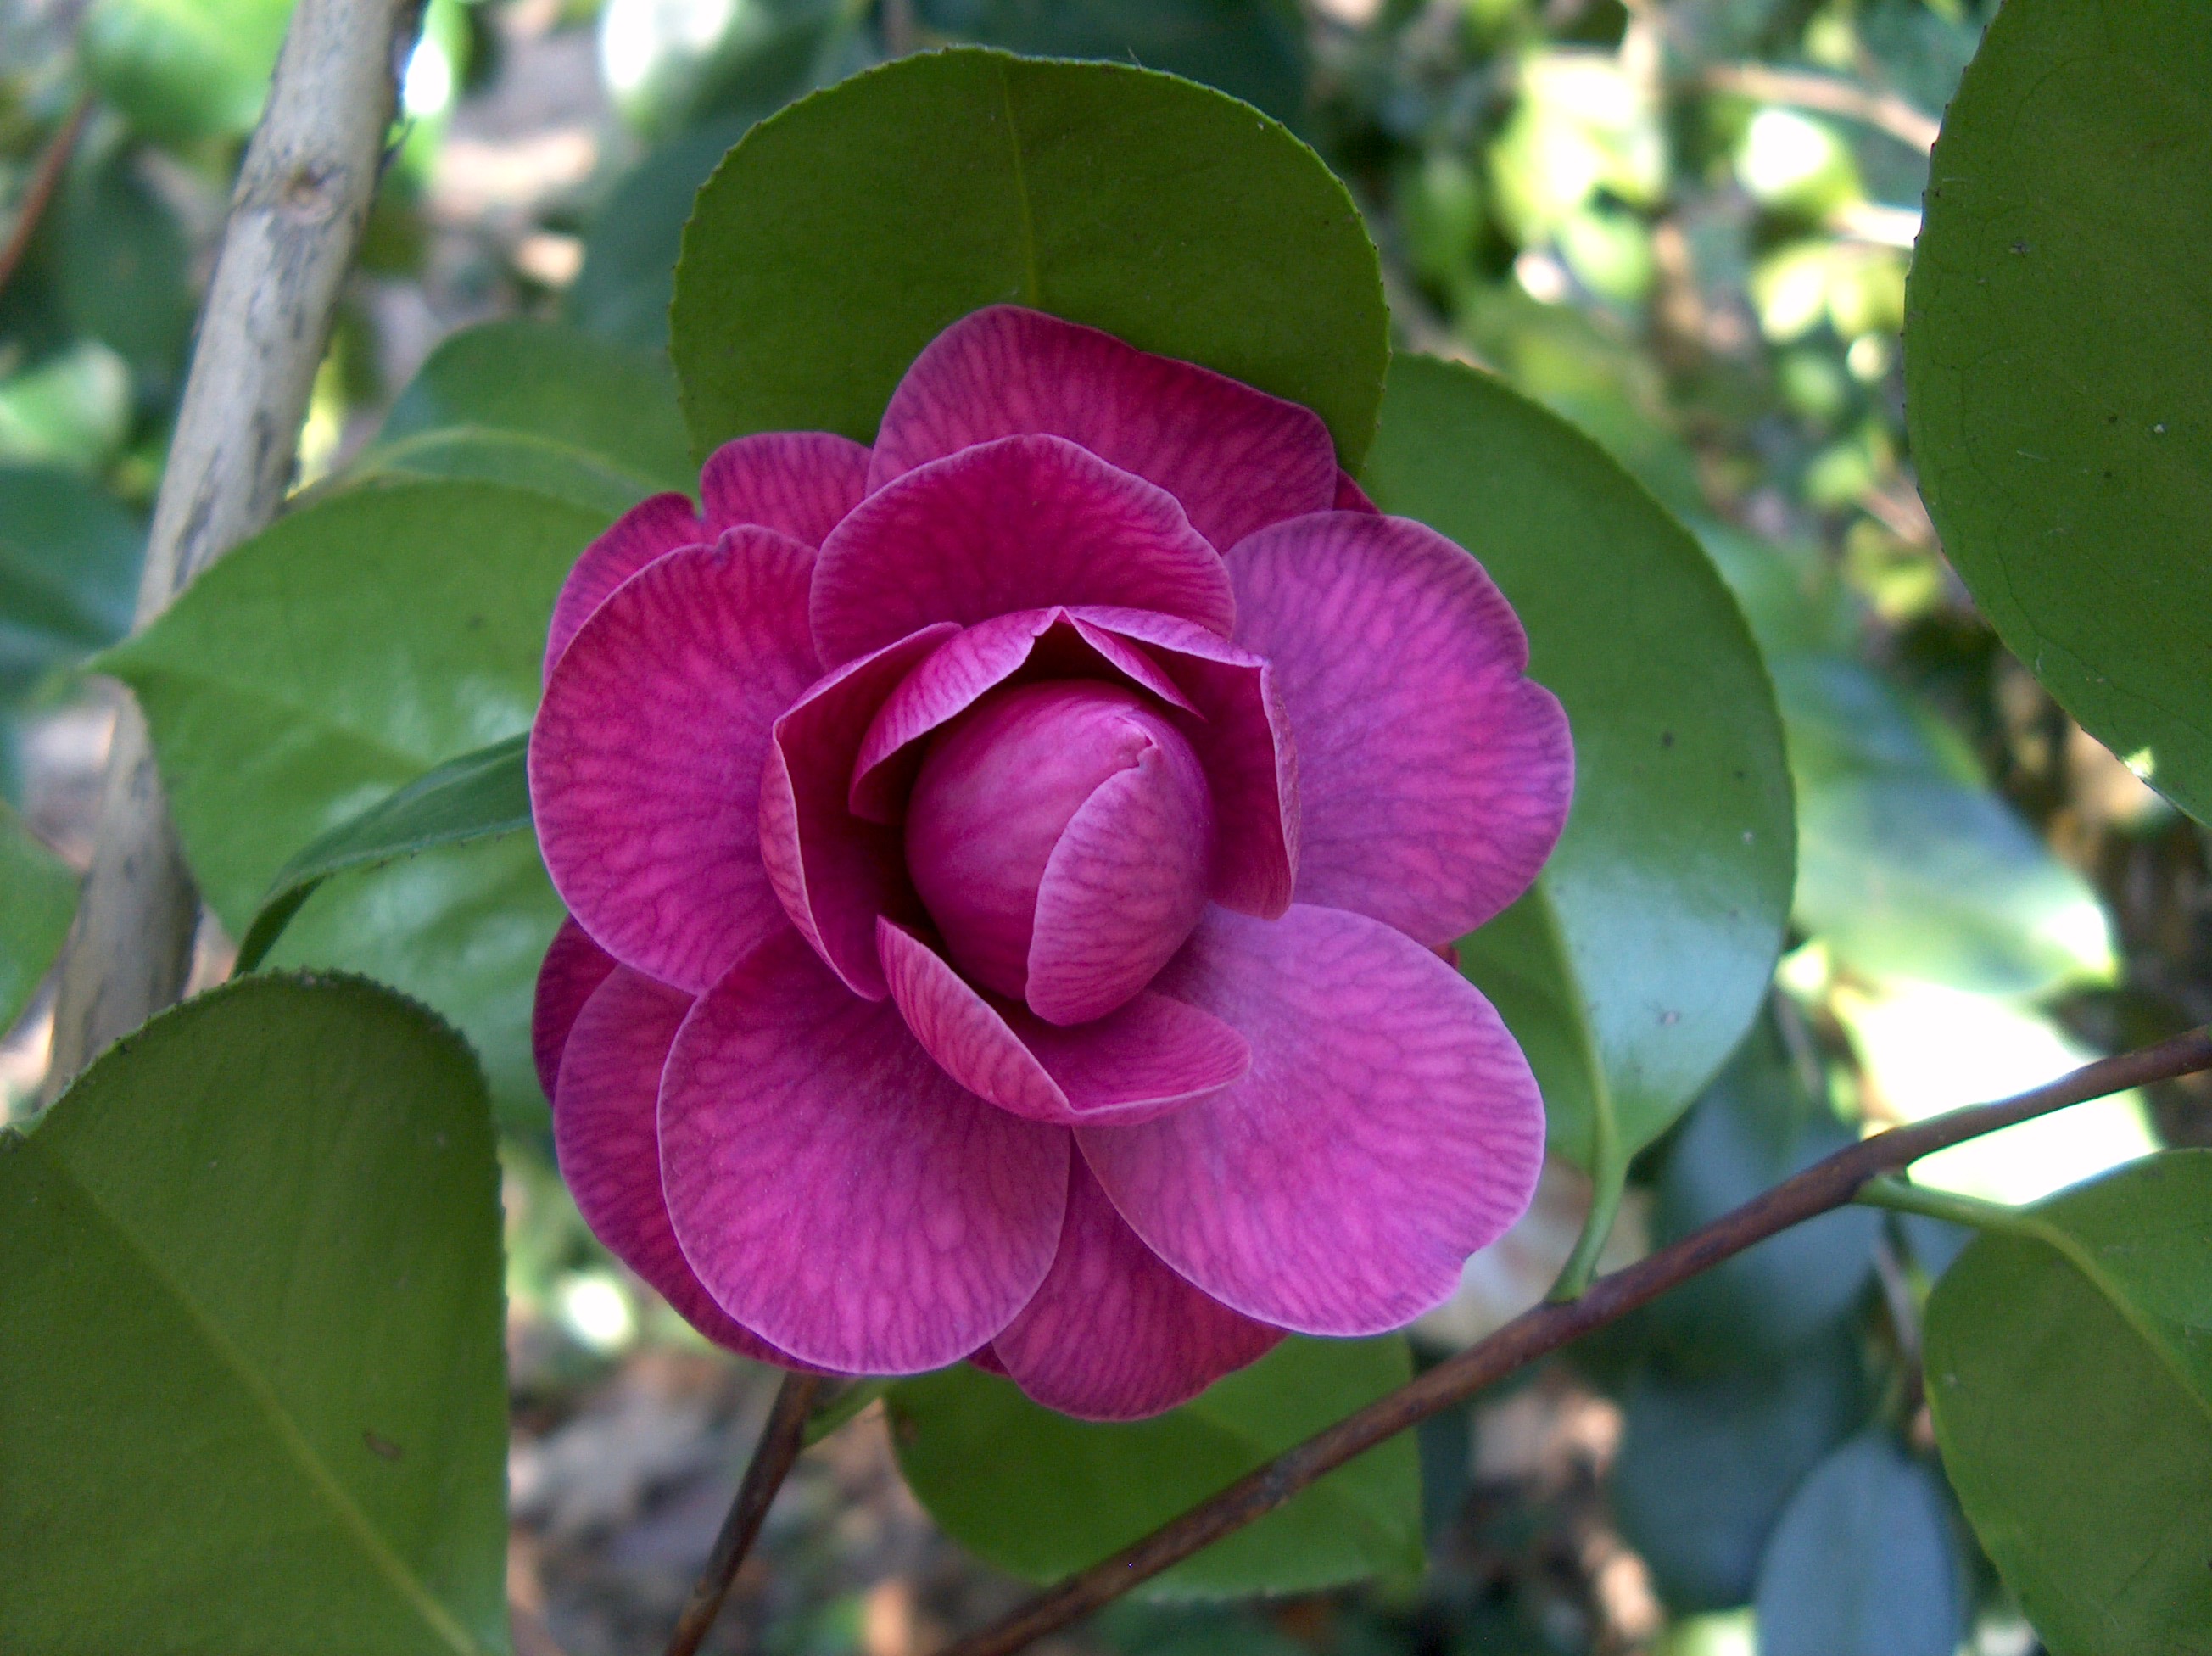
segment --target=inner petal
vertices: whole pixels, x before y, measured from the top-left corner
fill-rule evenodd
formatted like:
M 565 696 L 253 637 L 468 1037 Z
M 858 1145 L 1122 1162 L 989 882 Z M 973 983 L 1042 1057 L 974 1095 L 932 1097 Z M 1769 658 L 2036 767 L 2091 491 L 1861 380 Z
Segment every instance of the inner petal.
M 1158 706 L 1135 691 L 1093 680 L 1020 685 L 991 693 L 931 740 L 910 797 L 904 836 L 909 874 L 953 960 L 975 981 L 1006 996 L 1025 997 L 1035 970 L 1052 984 L 1051 1007 L 1036 1008 L 1055 1023 L 1097 1017 L 1136 994 L 1191 933 L 1205 904 L 1212 839 L 1212 811 L 1203 770 L 1188 745 Z M 1052 923 L 1040 927 L 1040 892 Z

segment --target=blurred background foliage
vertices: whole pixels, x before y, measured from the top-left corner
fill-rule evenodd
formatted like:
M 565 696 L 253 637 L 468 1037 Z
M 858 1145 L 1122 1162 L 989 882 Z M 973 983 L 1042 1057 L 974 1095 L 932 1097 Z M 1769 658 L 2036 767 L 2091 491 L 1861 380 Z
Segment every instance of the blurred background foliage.
M 1352 187 L 1382 250 L 1402 345 L 1483 365 L 1581 424 L 1695 533 L 1744 609 L 1783 706 L 1801 831 L 1793 934 L 1766 1017 L 1687 1118 L 1642 1158 L 1614 1260 L 1691 1228 L 1863 1130 L 2000 1094 L 2212 1017 L 2212 914 L 2203 835 L 2068 719 L 1978 618 L 1935 541 L 1906 452 L 1899 350 L 1907 270 L 1936 121 L 1991 9 L 1979 0 L 429 0 L 383 186 L 303 434 L 302 489 L 340 469 L 480 475 L 419 435 L 457 423 L 553 434 L 605 412 L 533 408 L 495 334 L 398 394 L 448 333 L 498 318 L 556 321 L 646 353 L 665 346 L 671 270 L 694 192 L 748 125 L 812 89 L 885 58 L 954 40 L 1172 69 L 1254 101 L 1311 142 Z M 1934 1223 L 1852 1209 L 1761 1246 L 1575 1356 L 1421 1433 L 1431 1568 L 1424 1577 L 1249 1609 L 1124 1604 L 1072 1647 L 1139 1653 L 1581 1653 L 2026 1656 L 2037 1647 L 1957 1518 L 1930 1445 L 1919 1385 L 1920 1307 L 1963 1238 Z M 0 920 L 0 1104 L 26 1111 L 45 1061 L 37 963 L 57 948 L 89 838 L 111 694 L 79 667 L 129 626 L 140 549 L 224 198 L 283 33 L 286 0 L 18 0 L 0 12 L 0 862 L 12 898 Z M 703 1549 L 760 1386 L 719 1362 L 588 1241 L 554 1176 L 512 1010 L 551 912 L 540 876 L 506 847 L 493 877 L 434 858 L 367 877 L 346 905 L 313 909 L 290 947 L 357 955 L 470 901 L 501 905 L 508 924 L 457 984 L 418 984 L 485 1045 L 507 1136 L 515 1594 L 576 1655 L 647 1648 Z M 742 1621 L 771 1653 L 912 1652 L 1013 1591 L 940 1539 L 896 1482 L 874 1416 L 797 1482 Z M 2183 1086 L 2086 1107 L 1927 1163 L 1927 1181 L 2002 1202 L 2027 1201 L 2164 1143 L 2212 1142 L 2212 1099 Z M 1419 1331 L 1431 1355 L 1474 1338 L 1542 1294 L 1578 1226 L 1584 1190 L 1559 1166 L 1528 1221 Z M 664 411 L 625 426 L 642 476 L 662 472 Z M 660 394 L 610 365 L 610 410 Z

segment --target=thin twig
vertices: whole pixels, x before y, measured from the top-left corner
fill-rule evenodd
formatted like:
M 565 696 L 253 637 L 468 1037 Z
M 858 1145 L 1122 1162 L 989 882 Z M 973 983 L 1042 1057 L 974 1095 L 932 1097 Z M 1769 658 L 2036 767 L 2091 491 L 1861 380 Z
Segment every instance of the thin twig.
M 415 28 L 422 0 L 299 0 L 288 27 L 263 114 L 245 154 L 197 332 L 197 340 L 154 512 L 134 620 L 142 628 L 164 611 L 197 572 L 271 521 L 284 496 L 311 389 L 374 196 L 395 98 L 394 65 Z M 51 1099 L 101 1049 L 179 997 L 187 979 L 199 909 L 138 708 L 125 697 L 112 740 L 95 847 L 59 972 L 47 1097 Z
M 93 107 L 92 94 L 88 91 L 79 94 L 64 123 L 49 142 L 28 182 L 4 245 L 0 247 L 0 291 L 3 291 L 26 253 L 34 233 L 56 194 L 69 161 Z
M 946 1649 L 941 1656 L 1006 1656 L 1079 1620 L 1211 1543 L 1281 1506 L 1312 1482 L 1346 1462 L 1774 1234 L 1850 1202 L 1868 1181 L 1936 1151 L 2088 1099 L 2212 1068 L 2212 1029 L 2204 1029 L 2087 1066 L 2054 1082 L 2008 1100 L 1966 1109 L 1879 1134 L 1832 1155 L 1644 1260 L 1600 1279 L 1577 1301 L 1544 1305 L 1521 1316 L 1487 1338 L 1303 1442 L 1115 1556 L 1065 1580 L 994 1625 Z
M 1814 72 L 1747 63 L 1708 66 L 1698 78 L 1705 89 L 1735 94 L 1767 103 L 1790 106 L 1852 119 L 1924 152 L 1933 149 L 1939 128 L 1938 121 L 1896 93 L 1874 91 L 1853 82 Z
M 711 1628 L 730 1592 L 735 1576 L 760 1529 L 770 1503 L 803 1449 L 806 1426 L 824 1380 L 820 1375 L 793 1372 L 784 1379 L 734 1500 L 717 1536 L 706 1564 L 667 1646 L 665 1656 L 693 1656 Z

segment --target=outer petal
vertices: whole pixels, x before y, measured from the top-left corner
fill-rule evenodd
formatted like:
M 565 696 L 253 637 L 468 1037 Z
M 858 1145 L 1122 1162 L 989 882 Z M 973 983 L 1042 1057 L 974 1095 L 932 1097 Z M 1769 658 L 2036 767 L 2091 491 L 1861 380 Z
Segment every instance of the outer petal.
M 1243 1078 L 1251 1065 L 1249 1046 L 1236 1031 L 1208 1013 L 1158 995 L 1142 994 L 1104 1018 L 1072 1030 L 1048 1025 L 1019 1008 L 993 1003 L 968 984 L 927 943 L 886 920 L 877 927 L 883 967 L 892 998 L 916 1038 L 955 1081 L 988 1101 L 1030 1119 L 1066 1125 L 1142 1120 L 1188 1105 Z
M 701 992 L 785 921 L 760 857 L 759 783 L 773 721 L 818 673 L 804 621 L 810 552 L 792 539 L 757 528 L 729 531 L 715 546 L 668 554 L 619 588 L 580 630 L 550 681 L 529 744 L 530 788 L 540 847 L 554 883 L 580 925 L 622 962 L 691 993 Z
M 839 664 L 936 621 L 978 622 L 1002 613 L 1062 603 L 1115 604 L 1164 611 L 1227 634 L 1234 618 L 1233 599 L 1219 557 L 1169 494 L 1060 437 L 1030 435 L 981 444 L 921 466 L 869 496 L 823 543 L 810 605 L 814 636 L 824 662 Z
M 1300 772 L 1290 721 L 1267 661 L 1200 628 L 1169 617 L 1129 610 L 1092 607 L 1076 612 L 1085 636 L 1115 635 L 1144 646 L 1178 684 L 1197 716 L 1176 721 L 1194 748 L 1207 775 L 1218 827 L 1211 895 L 1227 907 L 1271 919 L 1291 902 L 1300 856 Z
M 664 1074 L 659 1110 L 661 1173 L 677 1236 L 701 1281 L 731 1316 L 805 1361 L 842 1371 L 890 1375 L 920 1372 L 961 1359 L 996 1335 L 1036 1291 L 1056 1248 L 1065 1204 L 1068 1135 L 994 1108 L 953 1085 L 915 1041 L 892 1007 L 856 998 L 788 930 L 745 959 L 696 1004 L 679 1032 Z
M 1281 1340 L 1284 1331 L 1253 1320 L 1214 1300 L 1172 1271 L 1127 1227 L 1079 1158 L 1071 1170 L 1071 1188 L 1059 1252 L 1037 1294 L 994 1343 L 994 1349 L 1010 1376 L 1036 1401 L 1067 1415 L 1093 1420 L 1130 1420 L 1154 1415 L 1188 1401 L 1219 1378 L 1258 1359 Z
M 1457 1285 L 1465 1258 L 1505 1231 L 1528 1206 L 1540 1166 L 1545 1125 L 1540 1099 L 1525 1059 L 1489 1003 L 1455 971 L 1401 934 L 1362 916 L 1298 904 L 1272 923 L 1214 909 L 1184 954 L 1161 977 L 1161 990 L 1212 1011 L 1244 1033 L 1255 1054 L 1249 1077 L 1212 1099 L 1140 1125 L 1080 1129 L 1083 1154 L 1122 1215 L 1160 1257 L 1207 1293 L 1247 1315 L 1295 1330 L 1332 1336 L 1366 1335 L 1401 1325 L 1443 1300 Z
M 553 1098 L 562 1052 L 578 1014 L 592 993 L 617 967 L 617 961 L 597 946 L 573 919 L 565 917 L 550 942 L 537 979 L 532 1020 L 532 1054 L 543 1091 L 549 1100 Z
M 818 432 L 780 432 L 744 436 L 723 444 L 708 460 L 701 475 L 702 503 L 706 521 L 714 533 L 746 524 L 769 527 L 816 548 L 865 494 L 870 451 L 840 435 Z
M 1548 855 L 1565 821 L 1572 788 L 1572 753 L 1565 713 L 1549 692 L 1526 679 L 1526 636 L 1508 603 L 1472 557 L 1412 520 L 1334 512 L 1273 527 L 1237 546 L 1230 557 L 1240 597 L 1240 643 L 1270 658 L 1297 744 L 1302 817 L 1297 900 L 1368 913 L 1426 943 L 1442 944 L 1475 928 L 1524 892 Z
M 1026 309 L 1002 305 L 974 314 L 943 332 L 910 367 L 885 411 L 870 471 L 871 489 L 970 445 L 1024 432 L 1061 435 L 1175 495 L 1200 533 L 1223 548 L 1270 522 L 1328 508 L 1334 496 L 1336 471 L 1332 441 L 1322 420 L 1309 411 L 1195 365 L 1139 350 L 1105 333 Z
M 670 1224 L 661 1184 L 655 1118 L 660 1075 L 671 1045 L 692 999 L 626 968 L 616 968 L 582 1008 L 562 1063 L 553 1128 L 561 1170 L 583 1217 L 599 1239 L 711 1341 L 760 1361 L 805 1367 L 728 1318 L 709 1296 L 684 1257 Z
M 1343 511 L 1352 511 L 1371 515 L 1380 515 L 1380 510 L 1350 474 L 1340 470 L 1337 476 L 1333 509 Z
M 652 496 L 627 511 L 584 551 L 564 581 L 550 618 L 543 673 L 547 679 L 576 631 L 616 588 L 642 568 L 669 552 L 687 546 L 706 545 L 714 539 L 683 494 L 672 492 Z
M 1001 615 L 969 628 L 946 641 L 885 699 L 860 745 L 851 790 L 852 809 L 872 820 L 895 824 L 902 815 L 904 797 L 921 758 L 917 743 L 1000 685 L 1020 679 L 1117 678 L 1185 712 L 1195 711 L 1175 684 L 1145 653 L 1109 632 L 1079 623 L 1058 607 Z
M 852 814 L 848 793 L 860 741 L 884 697 L 915 665 L 954 630 L 940 623 L 849 663 L 815 685 L 775 722 L 760 786 L 760 848 L 769 880 L 790 920 L 854 993 L 878 1001 L 885 991 L 876 959 L 875 927 L 881 914 L 916 918 L 920 907 L 906 879 L 898 831 Z

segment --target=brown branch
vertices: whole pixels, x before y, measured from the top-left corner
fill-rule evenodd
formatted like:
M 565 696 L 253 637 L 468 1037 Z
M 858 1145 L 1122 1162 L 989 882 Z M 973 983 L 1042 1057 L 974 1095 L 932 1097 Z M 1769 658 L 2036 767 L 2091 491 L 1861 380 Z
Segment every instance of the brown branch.
M 0 290 L 4 290 L 26 253 L 37 228 L 58 191 L 70 159 L 94 105 L 92 94 L 88 91 L 79 94 L 65 119 L 40 156 L 27 187 L 4 246 L 0 246 Z
M 666 1647 L 666 1656 L 694 1656 L 721 1609 L 738 1569 L 759 1531 L 771 1502 L 804 1447 L 805 1428 L 824 1379 L 817 1374 L 791 1373 L 784 1379 L 732 1506 L 715 1539 L 708 1561 Z
M 1209 1544 L 1279 1507 L 1320 1477 L 1374 1446 L 1784 1229 L 1850 1202 L 1869 1178 L 1903 1169 L 1929 1154 L 2088 1099 L 2212 1068 L 2212 1029 L 2204 1029 L 2084 1067 L 2045 1087 L 2007 1100 L 1961 1110 L 1873 1136 L 1835 1154 L 1639 1263 L 1598 1280 L 1581 1299 L 1532 1309 L 1480 1342 L 1288 1451 L 1113 1556 L 1065 1580 L 994 1625 L 946 1649 L 941 1656 L 1006 1656 L 1077 1621 Z
M 1897 93 L 1875 91 L 1850 82 L 1814 72 L 1748 63 L 1710 66 L 1698 78 L 1705 88 L 1843 117 L 1870 127 L 1923 153 L 1933 149 L 1940 124 Z

